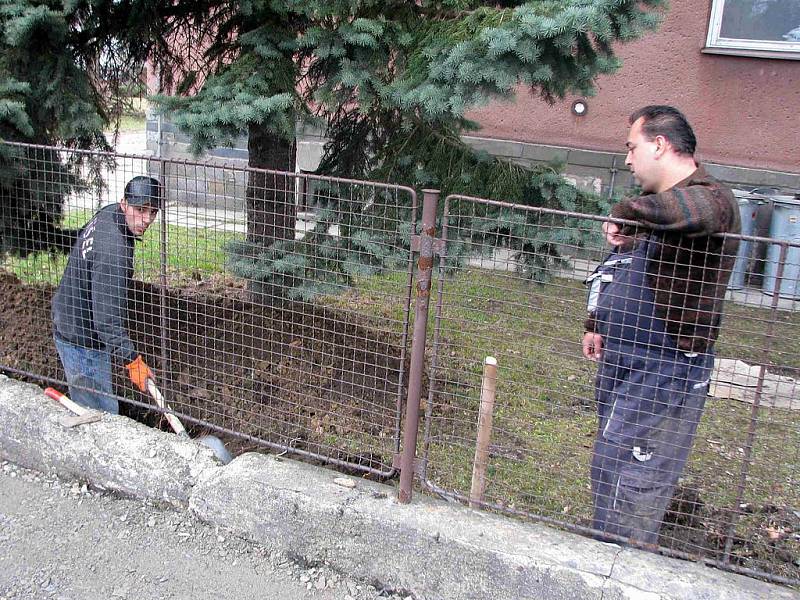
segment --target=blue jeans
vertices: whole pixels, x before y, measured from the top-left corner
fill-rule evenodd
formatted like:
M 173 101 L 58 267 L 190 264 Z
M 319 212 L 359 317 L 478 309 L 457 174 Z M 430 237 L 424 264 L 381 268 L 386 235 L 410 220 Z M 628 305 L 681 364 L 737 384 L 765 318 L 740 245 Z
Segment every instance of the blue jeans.
M 70 398 L 77 403 L 88 408 L 101 410 L 114 414 L 119 414 L 119 407 L 117 399 L 113 395 L 111 361 L 109 351 L 103 350 L 86 348 L 72 344 L 58 337 L 54 337 L 55 344 L 66 375 Z

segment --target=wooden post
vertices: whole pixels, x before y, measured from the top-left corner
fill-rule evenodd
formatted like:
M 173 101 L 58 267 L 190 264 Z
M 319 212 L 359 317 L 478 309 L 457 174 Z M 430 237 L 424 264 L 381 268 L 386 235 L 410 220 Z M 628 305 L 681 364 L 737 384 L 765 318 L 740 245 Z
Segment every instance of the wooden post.
M 497 371 L 497 360 L 491 356 L 486 356 L 484 364 L 479 413 L 476 447 L 473 467 L 472 482 L 470 496 L 470 507 L 477 508 L 478 503 L 482 501 L 486 485 L 486 471 L 488 463 L 493 415 L 493 409 L 496 393 Z

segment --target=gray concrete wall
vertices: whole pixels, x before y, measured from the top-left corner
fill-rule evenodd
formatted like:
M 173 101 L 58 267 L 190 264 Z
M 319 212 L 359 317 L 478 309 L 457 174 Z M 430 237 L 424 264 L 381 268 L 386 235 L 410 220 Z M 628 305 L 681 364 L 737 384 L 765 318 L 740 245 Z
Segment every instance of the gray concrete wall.
M 147 149 L 153 156 L 168 159 L 164 164 L 164 172 L 162 176 L 168 183 L 169 200 L 177 201 L 188 206 L 212 207 L 234 211 L 245 210 L 246 174 L 243 169 L 247 167 L 247 147 L 246 140 L 239 140 L 237 146 L 243 142 L 243 147 L 225 148 L 215 148 L 212 152 L 196 157 L 190 150 L 190 139 L 173 125 L 165 120 L 148 119 L 146 125 Z
M 307 562 L 322 562 L 342 572 L 419 599 L 635 599 L 642 600 L 693 599 L 800 599 L 796 591 L 704 566 L 599 542 L 545 527 L 472 510 L 417 494 L 410 505 L 399 505 L 393 488 L 279 457 L 249 453 L 222 467 L 208 449 L 188 440 L 147 428 L 123 417 L 106 415 L 99 422 L 68 429 L 60 422 L 66 411 L 45 397 L 40 388 L 0 376 L 0 458 L 31 468 L 82 480 L 129 495 L 168 502 L 243 537 L 269 545 Z
M 189 136 L 181 132 L 170 122 L 152 117 L 146 121 L 147 149 L 155 158 L 159 156 L 169 160 L 165 164 L 164 179 L 172 184 L 168 186 L 171 199 L 190 206 L 213 207 L 220 210 L 239 211 L 244 210 L 247 180 L 246 168 L 248 164 L 247 138 L 243 136 L 237 139 L 231 147 L 218 147 L 198 157 L 191 152 Z M 324 139 L 313 130 L 299 128 L 297 134 L 297 167 L 300 171 L 311 172 L 316 169 L 322 156 Z
M 607 193 L 613 182 L 613 188 L 618 192 L 622 192 L 633 185 L 631 174 L 625 163 L 625 154 L 559 146 L 504 140 L 474 136 L 465 136 L 465 140 L 473 147 L 487 152 L 492 155 L 504 157 L 526 166 L 547 163 L 558 163 L 566 165 L 565 173 L 574 177 L 579 186 L 596 192 Z M 749 190 L 758 187 L 773 187 L 786 191 L 800 191 L 800 173 L 782 172 L 712 163 L 705 163 L 706 168 L 715 177 L 735 187 Z

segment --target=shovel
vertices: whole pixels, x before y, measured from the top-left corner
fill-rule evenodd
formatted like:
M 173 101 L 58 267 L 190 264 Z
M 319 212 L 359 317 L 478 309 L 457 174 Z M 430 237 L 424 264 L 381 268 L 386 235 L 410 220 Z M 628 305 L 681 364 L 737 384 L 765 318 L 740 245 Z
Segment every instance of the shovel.
M 148 392 L 159 408 L 163 410 L 166 418 L 175 433 L 182 437 L 189 437 L 187 432 L 178 417 L 173 414 L 167 404 L 163 396 L 152 379 L 147 379 L 146 385 Z M 215 436 L 211 435 L 203 435 L 196 439 L 197 442 L 206 446 L 211 449 L 220 461 L 224 464 L 228 464 L 233 458 L 221 440 Z
M 158 406 L 162 409 L 171 427 L 181 437 L 190 437 L 179 419 L 171 413 L 162 395 L 152 380 L 148 378 L 147 383 L 148 391 Z M 196 441 L 210 448 L 223 464 L 227 464 L 232 460 L 232 456 L 219 438 L 211 435 L 200 436 Z M 85 416 L 94 412 L 69 399 L 66 395 L 52 388 L 48 387 L 45 391 L 46 395 L 60 403 L 70 411 L 79 416 Z

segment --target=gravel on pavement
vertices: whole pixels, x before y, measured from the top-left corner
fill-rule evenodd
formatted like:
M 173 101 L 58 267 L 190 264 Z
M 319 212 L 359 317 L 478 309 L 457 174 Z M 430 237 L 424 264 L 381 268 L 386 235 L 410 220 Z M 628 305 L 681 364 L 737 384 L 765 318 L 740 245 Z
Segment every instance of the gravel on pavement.
M 0 600 L 33 599 L 73 600 L 99 598 L 112 600 L 137 599 L 249 599 L 370 600 L 378 598 L 408 599 L 354 580 L 323 565 L 300 564 L 291 557 L 262 545 L 255 544 L 199 521 L 190 514 L 136 499 L 124 498 L 80 481 L 63 480 L 51 475 L 25 469 L 9 462 L 0 462 Z

